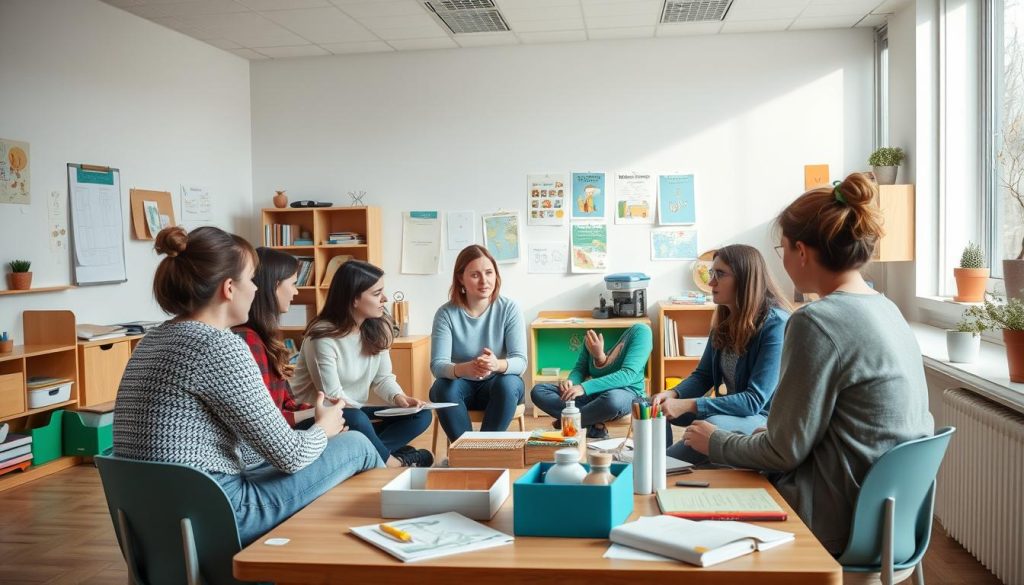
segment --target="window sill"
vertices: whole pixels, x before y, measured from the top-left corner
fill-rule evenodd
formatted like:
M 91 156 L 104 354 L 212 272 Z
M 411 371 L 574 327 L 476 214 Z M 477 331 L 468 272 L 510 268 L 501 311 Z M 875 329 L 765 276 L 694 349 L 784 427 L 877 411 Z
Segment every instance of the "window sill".
M 973 364 L 953 363 L 948 361 L 944 329 L 921 323 L 909 323 L 918 341 L 926 367 L 963 382 L 965 387 L 989 399 L 1020 412 L 1024 413 L 1024 384 L 1010 381 L 1005 350 L 1003 346 L 983 340 L 978 360 Z

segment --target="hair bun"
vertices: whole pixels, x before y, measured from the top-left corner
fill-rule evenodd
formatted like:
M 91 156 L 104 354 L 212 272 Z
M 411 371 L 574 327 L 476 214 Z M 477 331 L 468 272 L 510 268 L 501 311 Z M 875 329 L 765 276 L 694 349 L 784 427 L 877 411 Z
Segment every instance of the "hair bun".
M 179 226 L 173 226 L 162 230 L 156 235 L 154 248 L 160 254 L 164 254 L 170 257 L 175 257 L 186 250 L 188 243 L 188 235 L 185 229 Z
M 878 191 L 877 184 L 865 174 L 859 173 L 852 173 L 846 177 L 838 187 L 840 193 L 846 204 L 852 207 L 862 207 L 871 204 Z

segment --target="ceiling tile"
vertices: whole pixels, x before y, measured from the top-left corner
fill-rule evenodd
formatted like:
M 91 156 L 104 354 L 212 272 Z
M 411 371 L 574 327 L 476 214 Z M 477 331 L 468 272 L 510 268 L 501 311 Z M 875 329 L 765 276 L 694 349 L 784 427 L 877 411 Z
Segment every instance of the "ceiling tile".
M 372 41 L 368 42 L 346 43 L 329 43 L 321 44 L 320 46 L 334 54 L 348 54 L 378 52 L 391 52 L 395 50 L 392 47 L 383 41 Z
M 793 19 L 800 15 L 804 9 L 804 5 L 793 5 L 784 7 L 768 8 L 736 9 L 730 9 L 726 16 L 725 22 L 730 22 L 766 20 Z
M 717 34 L 722 26 L 722 22 L 698 22 L 696 23 L 686 23 L 658 24 L 656 32 L 656 37 L 667 37 Z
M 317 56 L 321 56 L 331 54 L 317 45 L 303 45 L 301 46 L 263 47 L 255 47 L 254 50 L 272 58 L 287 58 Z
M 872 14 L 867 16 L 857 23 L 856 27 L 867 27 L 872 28 L 881 26 L 886 24 L 888 19 L 887 15 L 883 14 Z
M 519 44 L 517 37 L 511 32 L 487 32 L 485 33 L 461 34 L 454 37 L 455 42 L 464 47 L 476 47 Z
M 746 21 L 733 22 L 727 20 L 723 25 L 721 32 L 725 34 L 779 31 L 783 31 L 787 29 L 793 21 L 793 19 L 778 19 L 774 20 Z
M 877 14 L 892 14 L 900 11 L 908 6 L 912 5 L 911 0 L 885 0 L 871 12 Z
M 206 29 L 199 25 L 185 22 L 176 17 L 168 17 L 164 18 L 153 18 L 152 21 L 163 26 L 200 40 L 207 40 L 219 38 L 219 35 Z
M 811 0 L 734 0 L 729 10 L 766 9 L 785 7 L 795 7 L 793 6 L 805 7 Z
M 414 50 L 450 49 L 459 47 L 451 38 L 427 38 L 425 39 L 419 39 L 397 40 L 389 41 L 389 44 L 399 51 Z
M 602 3 L 597 4 L 584 2 L 583 7 L 584 16 L 588 21 L 594 17 L 610 17 L 642 14 L 643 15 L 652 16 L 656 21 L 660 16 L 663 5 L 663 0 L 642 0 L 644 1 L 626 2 Z
M 422 38 L 446 38 L 449 36 L 447 30 L 436 24 L 432 24 L 425 26 L 371 29 L 377 36 L 386 41 Z
M 551 7 L 574 6 L 578 8 L 580 4 L 579 0 L 494 0 L 501 11 L 509 8 L 518 10 L 525 9 L 542 9 Z
M 116 7 L 123 8 L 130 6 L 135 6 L 143 4 L 143 0 L 101 0 L 103 2 Z
M 251 60 L 265 60 L 270 59 L 266 56 L 261 54 L 254 51 L 250 49 L 243 48 L 241 49 L 234 49 L 229 51 L 241 57 Z
M 297 46 L 309 42 L 257 13 L 243 13 L 214 15 L 190 17 L 180 17 L 186 25 L 195 25 L 214 34 L 213 38 L 224 38 L 232 40 L 246 47 Z
M 581 30 L 579 31 L 561 31 L 539 32 L 528 32 L 518 33 L 517 35 L 524 44 L 536 44 L 565 42 L 582 41 L 586 41 L 586 34 Z
M 343 11 L 354 18 L 358 19 L 371 17 L 388 16 L 417 15 L 427 14 L 427 10 L 421 3 L 414 0 L 374 0 L 368 1 L 364 0 L 360 2 L 335 2 Z
M 287 10 L 322 7 L 332 5 L 326 0 L 235 0 L 253 10 L 259 11 L 280 10 Z
M 877 0 L 869 0 L 865 2 L 861 0 L 852 0 L 839 4 L 811 4 L 801 13 L 801 17 L 814 17 L 849 16 L 854 15 L 862 17 L 870 12 L 878 4 Z
M 538 32 L 555 31 L 582 30 L 584 27 L 583 17 L 575 19 L 548 20 L 509 22 L 510 27 L 515 33 L 524 32 Z
M 281 25 L 289 30 L 314 43 L 351 42 L 379 40 L 376 36 L 335 7 L 296 10 L 270 11 L 262 13 L 265 17 Z
M 581 19 L 583 14 L 578 4 L 571 5 L 548 7 L 540 7 L 501 9 L 501 13 L 510 21 L 543 20 L 574 19 Z
M 834 17 L 806 18 L 797 18 L 788 30 L 795 30 L 827 29 L 836 28 L 852 28 L 861 18 L 857 16 L 838 16 Z
M 211 14 L 219 14 L 247 12 L 248 8 L 231 0 L 204 0 L 202 1 L 191 1 L 172 4 L 150 4 L 134 7 L 127 7 L 126 10 L 144 18 L 184 16 L 195 16 Z
M 435 23 L 434 19 L 423 11 L 419 14 L 412 14 L 388 16 L 379 16 L 359 18 L 355 19 L 370 29 L 387 28 L 404 28 L 422 26 Z
M 208 43 L 216 47 L 227 50 L 231 49 L 244 48 L 237 43 L 233 41 L 226 39 L 211 39 L 206 41 Z
M 592 40 L 605 39 L 648 38 L 653 38 L 656 26 L 650 26 L 615 28 L 609 28 L 588 30 L 588 38 Z
M 653 26 L 657 24 L 659 20 L 658 14 L 628 14 L 624 15 L 592 17 L 588 16 L 584 18 L 587 29 L 615 28 L 647 26 Z

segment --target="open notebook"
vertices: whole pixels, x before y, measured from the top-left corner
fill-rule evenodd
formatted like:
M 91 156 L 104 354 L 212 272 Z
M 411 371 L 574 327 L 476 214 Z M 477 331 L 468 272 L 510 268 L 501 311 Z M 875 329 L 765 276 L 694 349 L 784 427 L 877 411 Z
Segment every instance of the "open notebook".
M 380 548 L 404 562 L 418 561 L 504 545 L 513 542 L 514 538 L 502 532 L 495 530 L 455 512 L 432 515 L 389 522 L 388 525 L 408 533 L 412 538 L 411 542 L 402 542 L 384 532 L 378 524 L 350 528 L 351 532 L 360 538 Z

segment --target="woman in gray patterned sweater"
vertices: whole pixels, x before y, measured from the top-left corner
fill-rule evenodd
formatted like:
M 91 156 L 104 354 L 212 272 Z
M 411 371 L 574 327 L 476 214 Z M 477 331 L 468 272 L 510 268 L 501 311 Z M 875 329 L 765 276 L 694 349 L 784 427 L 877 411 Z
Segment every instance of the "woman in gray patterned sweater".
M 162 230 L 156 237 L 156 251 L 165 255 L 154 277 L 154 294 L 161 307 L 175 317 L 146 335 L 133 353 L 120 383 L 114 415 L 114 451 L 118 457 L 185 464 L 207 472 L 222 486 L 233 505 L 242 545 L 248 544 L 350 476 L 383 464 L 369 440 L 359 433 L 347 432 L 339 404 L 331 404 L 320 394 L 316 403 L 315 424 L 306 431 L 292 430 L 280 415 L 265 387 L 249 349 L 229 328 L 245 322 L 254 296 L 255 251 L 244 239 L 212 227 L 201 227 L 188 234 L 178 226 Z

